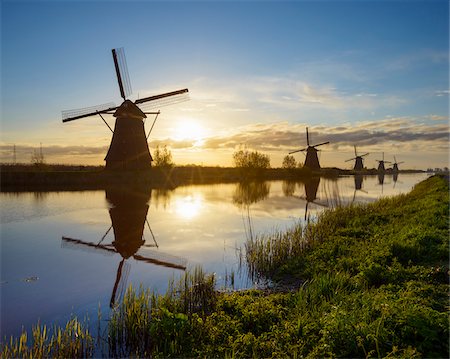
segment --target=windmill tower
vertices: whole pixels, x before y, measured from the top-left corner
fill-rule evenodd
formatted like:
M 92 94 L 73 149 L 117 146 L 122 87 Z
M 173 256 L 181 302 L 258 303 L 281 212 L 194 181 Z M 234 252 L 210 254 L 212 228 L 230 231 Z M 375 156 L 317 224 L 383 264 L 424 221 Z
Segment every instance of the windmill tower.
M 404 161 L 398 162 L 397 161 L 395 155 L 394 158 L 393 169 L 393 172 L 399 172 L 398 164 L 400 164 L 404 163 Z
M 390 161 L 385 161 L 384 158 L 384 152 L 382 152 L 382 160 L 377 160 L 377 162 L 379 162 L 378 168 L 378 172 L 383 172 L 384 174 L 385 170 L 385 163 L 390 163 Z
M 289 154 L 292 154 L 298 152 L 306 151 L 306 157 L 304 165 L 304 167 L 308 167 L 312 170 L 320 170 L 320 166 L 318 157 L 317 152 L 320 151 L 316 148 L 318 147 L 329 143 L 328 141 L 315 145 L 310 145 L 308 129 L 306 126 L 306 128 L 307 147 L 302 149 L 289 152 Z
M 98 114 L 113 134 L 110 146 L 105 159 L 107 169 L 134 170 L 138 170 L 147 169 L 151 167 L 152 158 L 148 146 L 147 140 L 155 122 L 160 112 L 148 112 L 148 110 L 154 108 L 186 100 L 187 98 L 188 89 L 184 89 L 139 99 L 133 102 L 128 99 L 132 92 L 123 48 L 112 50 L 112 54 L 120 92 L 123 102 L 120 106 L 110 103 L 92 107 L 75 110 L 62 111 L 63 122 L 67 122 L 96 115 Z M 148 114 L 155 115 L 154 121 L 147 136 L 145 132 L 144 122 Z M 116 118 L 114 130 L 113 131 L 101 114 L 111 114 Z
M 360 155 L 357 154 L 356 146 L 354 146 L 355 157 L 347 160 L 344 162 L 348 162 L 354 160 L 355 160 L 355 164 L 353 170 L 356 171 L 361 171 L 364 169 L 363 162 L 363 157 L 368 155 L 370 153 L 367 153 Z

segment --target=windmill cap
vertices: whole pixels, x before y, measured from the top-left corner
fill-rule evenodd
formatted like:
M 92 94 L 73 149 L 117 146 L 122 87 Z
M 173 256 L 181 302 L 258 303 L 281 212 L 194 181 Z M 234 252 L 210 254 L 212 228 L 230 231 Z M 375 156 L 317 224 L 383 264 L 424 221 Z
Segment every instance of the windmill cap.
M 137 119 L 142 119 L 147 117 L 142 111 L 139 107 L 129 100 L 125 100 L 121 105 L 116 111 L 113 116 L 116 117 L 123 117 Z

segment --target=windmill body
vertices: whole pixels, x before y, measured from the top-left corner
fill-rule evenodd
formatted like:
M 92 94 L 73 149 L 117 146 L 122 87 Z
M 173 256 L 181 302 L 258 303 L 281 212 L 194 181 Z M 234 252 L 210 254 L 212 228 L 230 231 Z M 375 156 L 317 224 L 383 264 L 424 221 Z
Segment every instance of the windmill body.
M 306 157 L 305 161 L 304 166 L 312 170 L 320 170 L 321 168 L 318 157 L 318 151 L 320 151 L 316 148 L 322 145 L 328 144 L 330 142 L 325 142 L 315 145 L 310 145 L 309 138 L 308 128 L 306 128 L 307 143 L 307 147 L 302 149 L 290 152 L 289 154 L 293 154 L 293 153 L 306 151 Z
M 143 120 L 147 117 L 133 102 L 126 100 L 116 111 L 113 116 L 116 117 L 115 126 L 110 146 L 107 154 L 105 158 L 107 169 L 146 169 L 151 167 L 152 158 L 148 146 L 146 138 Z
M 125 57 L 123 49 L 113 49 L 112 53 L 121 96 L 124 102 L 118 107 L 111 103 L 78 110 L 63 111 L 63 122 L 71 121 L 95 115 L 99 115 L 108 127 L 113 133 L 111 143 L 105 159 L 107 169 L 128 170 L 142 170 L 149 169 L 153 160 L 148 147 L 147 139 L 150 133 L 146 137 L 144 122 L 148 114 L 156 115 L 150 132 L 160 112 L 145 112 L 145 109 L 161 106 L 186 100 L 185 99 L 188 89 L 184 89 L 162 94 L 139 99 L 133 102 L 126 98 L 131 94 L 131 89 Z M 114 130 L 110 127 L 101 114 L 111 114 L 116 118 Z
M 305 161 L 304 166 L 309 168 L 312 169 L 317 170 L 321 168 L 318 157 L 318 150 L 314 147 L 309 145 L 306 151 L 306 157 Z

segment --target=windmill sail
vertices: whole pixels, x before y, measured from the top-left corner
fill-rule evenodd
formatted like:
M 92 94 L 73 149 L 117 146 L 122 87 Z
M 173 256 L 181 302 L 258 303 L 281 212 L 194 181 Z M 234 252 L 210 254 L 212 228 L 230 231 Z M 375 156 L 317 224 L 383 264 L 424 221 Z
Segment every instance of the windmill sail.
M 116 73 L 118 80 L 119 87 L 121 95 L 121 97 L 125 100 L 131 95 L 132 91 L 131 87 L 131 83 L 129 77 L 124 50 L 123 48 L 118 48 L 116 49 L 112 49 L 112 53 L 115 66 Z
M 152 96 L 136 100 L 135 103 L 141 110 L 145 111 L 157 109 L 166 106 L 187 101 L 189 100 L 188 89 L 183 89 L 175 91 L 166 93 Z
M 114 103 L 110 102 L 111 103 L 107 103 L 94 106 L 77 109 L 67 110 L 62 111 L 62 122 L 67 122 L 83 118 L 89 117 L 95 115 L 99 113 L 106 113 L 114 111 L 118 108 Z

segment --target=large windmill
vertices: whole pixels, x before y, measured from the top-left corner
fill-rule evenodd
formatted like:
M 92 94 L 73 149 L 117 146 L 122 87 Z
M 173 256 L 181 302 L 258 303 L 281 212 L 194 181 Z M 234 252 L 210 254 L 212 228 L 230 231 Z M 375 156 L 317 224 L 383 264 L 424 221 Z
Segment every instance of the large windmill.
M 113 307 L 120 297 L 122 297 L 126 287 L 127 278 L 130 270 L 130 265 L 127 260 L 132 258 L 136 261 L 182 270 L 186 270 L 186 260 L 153 249 L 159 248 L 148 221 L 147 216 L 149 207 L 148 203 L 151 195 L 151 189 L 141 189 L 141 191 L 120 189 L 111 189 L 106 191 L 106 198 L 110 205 L 109 212 L 112 224 L 98 243 L 62 236 L 62 247 L 79 249 L 113 255 L 118 253 L 122 258 L 117 268 L 116 279 L 113 288 L 110 301 L 110 306 Z M 147 243 L 144 237 L 144 229 L 146 223 L 154 242 Z M 114 235 L 114 239 L 110 244 L 107 238 L 112 227 Z
M 112 103 L 75 110 L 62 111 L 63 122 L 67 122 L 96 115 L 99 115 L 113 134 L 110 146 L 105 159 L 107 169 L 120 169 L 127 170 L 146 169 L 151 167 L 152 158 L 148 146 L 147 140 L 155 122 L 160 112 L 148 112 L 148 110 L 154 109 L 162 106 L 186 100 L 187 98 L 188 88 L 139 99 L 133 102 L 128 99 L 132 92 L 123 48 L 112 50 L 112 54 L 119 86 L 120 92 L 123 102 L 119 107 Z M 156 116 L 147 136 L 145 132 L 144 122 L 148 114 Z M 113 131 L 101 114 L 111 114 L 116 118 L 114 130 Z
M 360 155 L 357 154 L 356 146 L 354 146 L 355 157 L 347 160 L 344 162 L 348 162 L 354 160 L 355 160 L 355 164 L 353 170 L 357 171 L 361 171 L 364 169 L 363 162 L 363 157 L 368 155 L 370 153 L 367 153 Z
M 395 155 L 394 157 L 394 161 L 392 170 L 394 171 L 392 172 L 398 172 L 399 170 L 398 165 L 404 163 L 404 161 L 398 162 L 397 161 Z
M 328 141 L 315 145 L 310 145 L 308 129 L 306 126 L 306 129 L 307 146 L 308 147 L 290 152 L 288 154 L 292 154 L 297 152 L 306 151 L 306 157 L 304 165 L 304 167 L 307 167 L 313 170 L 318 170 L 321 168 L 320 166 L 318 157 L 317 152 L 320 151 L 316 148 L 318 147 L 329 143 Z
M 378 168 L 378 172 L 383 172 L 384 174 L 385 170 L 385 163 L 390 163 L 390 161 L 385 161 L 384 158 L 384 152 L 382 152 L 382 160 L 377 160 L 377 162 L 379 162 Z

